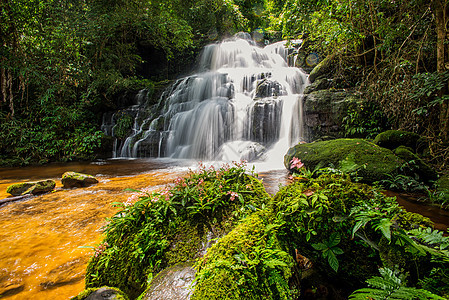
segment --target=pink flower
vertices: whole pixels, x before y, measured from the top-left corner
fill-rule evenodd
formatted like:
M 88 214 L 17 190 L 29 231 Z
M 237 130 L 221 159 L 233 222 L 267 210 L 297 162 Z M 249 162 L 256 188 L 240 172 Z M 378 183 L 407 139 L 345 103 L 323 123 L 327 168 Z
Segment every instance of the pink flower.
M 238 198 L 238 193 L 232 191 L 228 191 L 227 194 L 228 195 L 232 196 L 230 198 L 231 201 L 234 201 L 237 196 Z
M 299 170 L 299 169 L 303 167 L 304 165 L 299 158 L 293 157 L 291 161 L 290 160 L 291 165 L 290 167 L 291 169 L 295 169 L 295 168 Z

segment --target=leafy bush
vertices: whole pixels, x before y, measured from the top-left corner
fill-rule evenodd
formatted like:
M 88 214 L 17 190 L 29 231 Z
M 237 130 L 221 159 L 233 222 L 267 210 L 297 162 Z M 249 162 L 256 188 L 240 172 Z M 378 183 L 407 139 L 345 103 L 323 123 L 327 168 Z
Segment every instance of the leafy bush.
M 182 243 L 192 239 L 202 241 L 209 231 L 216 236 L 228 231 L 241 219 L 257 210 L 262 208 L 269 198 L 260 181 L 255 177 L 246 173 L 245 163 L 235 163 L 231 165 L 227 164 L 217 169 L 213 167 L 207 168 L 201 164 L 197 172 L 191 171 L 187 177 L 176 179 L 172 186 L 168 186 L 161 191 L 142 196 L 138 202 L 130 206 L 119 203 L 114 204 L 122 208 L 110 221 L 105 230 L 106 237 L 89 263 L 86 276 L 86 288 L 106 285 L 118 287 L 130 296 L 136 296 L 142 292 L 152 276 L 166 266 L 168 261 L 172 264 L 182 261 L 187 257 L 194 257 L 202 243 L 193 244 L 185 253 L 166 256 L 172 243 Z M 182 237 L 179 227 L 193 228 L 194 233 L 190 232 Z

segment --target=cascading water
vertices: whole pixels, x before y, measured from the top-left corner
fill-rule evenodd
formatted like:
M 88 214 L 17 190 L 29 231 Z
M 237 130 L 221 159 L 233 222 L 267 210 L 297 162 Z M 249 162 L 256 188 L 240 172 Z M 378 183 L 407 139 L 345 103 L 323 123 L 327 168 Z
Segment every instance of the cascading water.
M 206 46 L 200 58 L 199 73 L 178 80 L 161 98 L 164 107 L 157 118 L 149 118 L 139 124 L 135 121 L 132 134 L 124 141 L 118 155 L 129 157 L 156 156 L 209 160 L 223 160 L 227 161 L 243 159 L 249 160 L 262 159 L 267 150 L 272 149 L 282 156 L 289 147 L 304 138 L 302 120 L 302 93 L 307 81 L 307 75 L 298 68 L 288 66 L 288 50 L 283 41 L 261 48 L 248 38 L 232 38 L 217 44 Z

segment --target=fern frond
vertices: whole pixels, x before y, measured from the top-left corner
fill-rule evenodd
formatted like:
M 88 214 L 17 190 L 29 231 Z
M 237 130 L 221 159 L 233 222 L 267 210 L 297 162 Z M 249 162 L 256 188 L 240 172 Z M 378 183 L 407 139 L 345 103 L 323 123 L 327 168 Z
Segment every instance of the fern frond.
M 376 300 L 407 300 L 418 299 L 439 300 L 443 298 L 428 291 L 423 289 L 419 289 L 412 287 L 405 287 L 401 276 L 394 271 L 388 268 L 381 268 L 379 271 L 383 277 L 376 276 L 366 280 L 370 288 L 363 288 L 355 291 L 350 295 L 349 299 L 360 300 L 365 300 L 369 299 Z

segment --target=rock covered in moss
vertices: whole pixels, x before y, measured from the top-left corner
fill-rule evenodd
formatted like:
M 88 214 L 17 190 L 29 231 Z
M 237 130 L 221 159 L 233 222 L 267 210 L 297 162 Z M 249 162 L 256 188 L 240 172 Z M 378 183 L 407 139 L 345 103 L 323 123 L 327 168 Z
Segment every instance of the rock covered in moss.
M 393 151 L 378 146 L 363 139 L 337 139 L 333 140 L 303 144 L 299 144 L 290 148 L 284 158 L 284 164 L 287 169 L 290 169 L 291 161 L 293 157 L 299 158 L 310 171 L 316 168 L 335 167 L 347 173 L 353 173 L 359 177 L 365 182 L 373 182 L 388 178 L 388 175 L 393 175 L 398 174 L 400 167 L 404 164 L 403 160 L 394 155 Z
M 193 289 L 192 284 L 195 278 L 195 270 L 191 263 L 180 263 L 161 271 L 151 282 L 149 287 L 142 297 L 141 295 L 140 300 L 169 300 L 173 299 L 182 300 L 186 300 L 190 299 Z
M 236 299 L 293 299 L 288 283 L 293 265 L 293 258 L 283 250 L 276 236 L 277 225 L 270 224 L 270 211 L 259 211 L 249 216 L 230 232 L 210 248 L 205 256 L 198 262 L 197 283 L 191 300 L 214 299 L 227 300 Z
M 310 82 L 314 82 L 317 78 L 320 78 L 329 74 L 330 74 L 334 67 L 334 62 L 335 54 L 332 54 L 327 57 L 316 66 L 311 72 L 309 76 L 309 78 Z
M 417 147 L 418 140 L 420 140 L 420 136 L 417 134 L 412 132 L 396 130 L 388 130 L 377 135 L 373 142 L 377 145 L 381 147 L 387 148 L 392 150 L 402 145 L 411 148 L 415 151 Z
M 107 287 L 103 287 L 99 288 L 93 288 L 87 289 L 82 292 L 78 295 L 70 299 L 73 300 L 129 300 L 128 296 L 117 288 Z
M 400 146 L 394 150 L 395 155 L 396 155 L 408 163 L 410 171 L 419 175 L 420 179 L 426 182 L 437 179 L 438 175 L 435 170 L 434 170 L 427 164 L 417 155 L 411 151 L 411 148 L 404 146 Z
M 65 172 L 62 176 L 62 183 L 64 186 L 64 188 L 81 187 L 85 187 L 94 184 L 98 183 L 98 181 L 94 176 L 80 173 L 72 172 Z
M 34 194 L 32 195 L 40 194 L 52 191 L 55 188 L 56 184 L 54 180 L 43 180 L 45 181 L 31 182 L 19 183 L 8 186 L 7 190 L 7 194 L 8 193 L 14 196 L 19 196 L 29 194 Z

